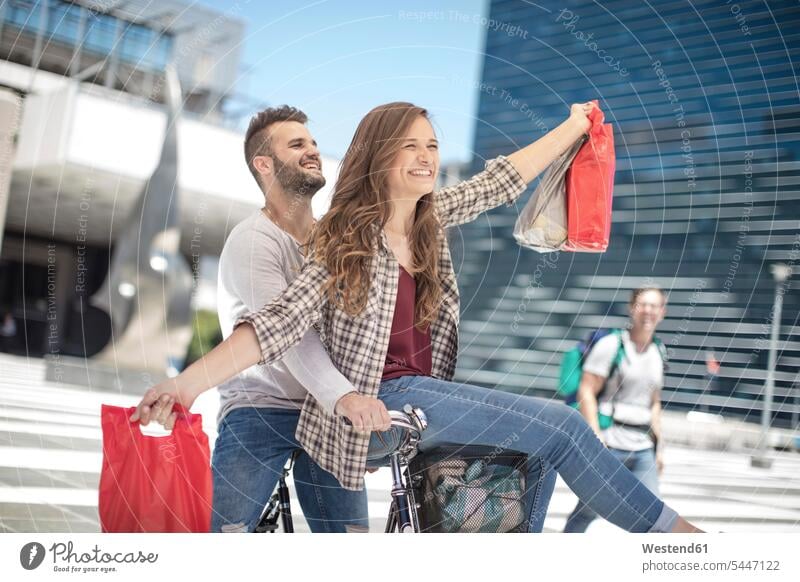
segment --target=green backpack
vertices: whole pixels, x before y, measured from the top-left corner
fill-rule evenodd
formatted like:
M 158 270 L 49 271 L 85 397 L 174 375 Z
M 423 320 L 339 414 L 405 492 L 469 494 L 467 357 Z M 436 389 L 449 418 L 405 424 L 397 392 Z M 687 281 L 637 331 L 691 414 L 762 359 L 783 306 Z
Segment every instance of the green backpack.
M 564 354 L 561 364 L 558 388 L 558 394 L 564 398 L 566 404 L 574 408 L 579 409 L 577 396 L 583 371 L 584 362 L 587 355 L 599 340 L 608 335 L 616 335 L 618 342 L 618 348 L 610 369 L 606 382 L 597 397 L 598 401 L 605 391 L 608 381 L 618 369 L 625 356 L 625 352 L 621 329 L 600 329 L 590 332 L 585 338 Z M 598 420 L 601 431 L 608 428 L 613 424 L 613 416 L 598 413 Z M 666 364 L 666 353 L 663 343 L 659 338 L 653 336 L 653 342 L 658 347 L 662 360 Z

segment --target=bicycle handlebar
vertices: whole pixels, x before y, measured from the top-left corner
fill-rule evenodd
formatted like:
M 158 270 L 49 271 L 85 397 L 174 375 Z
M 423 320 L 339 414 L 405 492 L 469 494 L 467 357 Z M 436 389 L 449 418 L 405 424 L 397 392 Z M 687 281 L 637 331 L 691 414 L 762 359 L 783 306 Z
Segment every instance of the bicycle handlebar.
M 401 428 L 412 432 L 419 436 L 422 429 L 423 431 L 427 423 L 423 423 L 421 428 L 411 417 L 409 413 L 403 411 L 393 410 L 389 410 L 388 413 L 391 419 L 391 427 Z M 345 424 L 352 427 L 352 422 L 347 417 L 343 417 Z
M 420 429 L 405 412 L 393 410 L 389 410 L 388 412 L 391 419 L 391 426 L 401 428 L 419 433 Z

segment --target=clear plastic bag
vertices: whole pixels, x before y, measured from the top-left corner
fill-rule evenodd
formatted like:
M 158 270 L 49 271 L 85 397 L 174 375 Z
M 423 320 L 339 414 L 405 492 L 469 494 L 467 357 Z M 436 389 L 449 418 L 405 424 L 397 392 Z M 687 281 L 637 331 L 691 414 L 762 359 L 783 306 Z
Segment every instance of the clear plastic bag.
M 565 179 L 568 168 L 588 136 L 584 135 L 548 167 L 530 198 L 517 219 L 514 229 L 514 237 L 519 244 L 542 253 L 561 250 L 567 239 L 568 230 L 566 188 Z

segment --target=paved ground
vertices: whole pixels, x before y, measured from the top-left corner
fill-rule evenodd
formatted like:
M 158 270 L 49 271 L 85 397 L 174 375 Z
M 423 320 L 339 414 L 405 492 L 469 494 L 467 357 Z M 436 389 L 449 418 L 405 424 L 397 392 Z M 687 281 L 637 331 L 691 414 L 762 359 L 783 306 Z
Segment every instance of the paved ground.
M 136 396 L 88 391 L 84 388 L 45 382 L 43 360 L 0 355 L 0 532 L 99 532 L 97 513 L 97 488 L 102 459 L 99 414 L 101 403 L 132 407 L 138 400 Z M 666 454 L 667 465 L 662 481 L 662 493 L 666 501 L 695 523 L 711 531 L 746 532 L 800 532 L 800 453 L 775 453 L 772 469 L 758 470 L 749 467 L 749 455 L 669 447 Z M 389 475 L 386 469 L 367 477 L 373 531 L 382 531 L 389 504 Z M 559 480 L 545 524 L 545 531 L 560 531 L 576 499 L 564 483 Z M 196 409 L 204 415 L 204 425 L 212 443 L 215 437 L 216 391 L 199 398 Z M 592 534 L 621 531 L 602 520 L 596 520 L 589 530 Z M 296 520 L 297 531 L 308 531 L 305 523 L 298 514 Z

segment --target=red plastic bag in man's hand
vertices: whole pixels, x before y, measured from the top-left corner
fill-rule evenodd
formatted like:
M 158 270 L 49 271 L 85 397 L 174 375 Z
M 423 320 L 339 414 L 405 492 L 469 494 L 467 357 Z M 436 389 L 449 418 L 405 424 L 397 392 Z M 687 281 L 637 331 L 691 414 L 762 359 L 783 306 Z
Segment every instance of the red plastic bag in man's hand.
M 566 243 L 562 248 L 569 251 L 602 252 L 608 248 L 610 234 L 615 163 L 614 139 L 612 125 L 603 123 L 605 114 L 599 109 L 597 100 L 592 100 L 595 105 L 588 117 L 591 122 L 588 139 L 583 145 L 573 160 L 566 175 L 567 215 L 568 230 Z
M 129 420 L 135 409 L 102 405 L 103 461 L 99 490 L 99 515 L 102 532 L 209 532 L 211 516 L 212 486 L 208 437 L 202 430 L 202 416 L 190 413 L 177 404 L 178 417 L 170 436 L 156 437 L 142 434 L 139 422 Z

